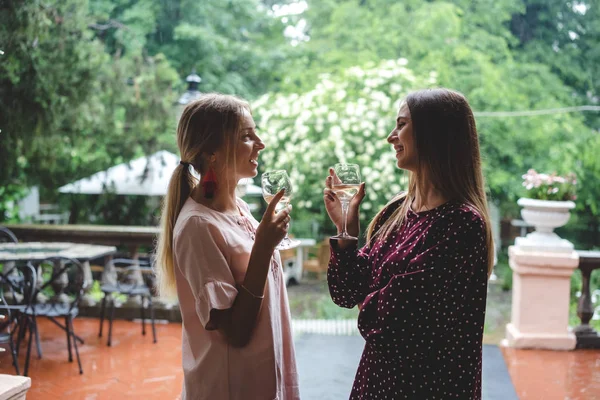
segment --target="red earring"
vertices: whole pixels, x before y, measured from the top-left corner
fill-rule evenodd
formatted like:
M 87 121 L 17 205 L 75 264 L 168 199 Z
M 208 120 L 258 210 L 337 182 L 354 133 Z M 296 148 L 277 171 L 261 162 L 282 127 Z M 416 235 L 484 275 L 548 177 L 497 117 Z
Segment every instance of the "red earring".
M 217 183 L 216 176 L 212 167 L 209 167 L 207 172 L 202 179 L 201 183 L 204 191 L 204 196 L 209 199 L 211 199 L 214 197 L 217 187 Z

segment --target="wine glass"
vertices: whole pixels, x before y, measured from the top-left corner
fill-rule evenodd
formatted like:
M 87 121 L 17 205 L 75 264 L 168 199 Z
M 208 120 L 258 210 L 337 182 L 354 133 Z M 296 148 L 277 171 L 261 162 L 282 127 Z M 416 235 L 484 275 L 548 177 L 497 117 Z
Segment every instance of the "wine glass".
M 278 203 L 275 208 L 275 212 L 278 213 L 289 205 L 293 191 L 291 181 L 286 171 L 284 170 L 276 170 L 263 173 L 261 181 L 263 197 L 267 203 L 270 203 L 277 193 L 283 189 L 285 190 L 284 194 Z M 286 232 L 286 235 L 276 247 L 277 250 L 283 250 L 296 247 L 301 243 L 299 241 L 289 238 Z
M 343 229 L 341 233 L 330 238 L 337 240 L 358 240 L 358 238 L 351 236 L 347 233 L 347 217 L 349 204 L 352 199 L 359 191 L 361 183 L 361 179 L 358 164 L 337 163 L 334 167 L 335 176 L 333 182 L 332 189 L 337 196 L 341 203 L 342 209 Z

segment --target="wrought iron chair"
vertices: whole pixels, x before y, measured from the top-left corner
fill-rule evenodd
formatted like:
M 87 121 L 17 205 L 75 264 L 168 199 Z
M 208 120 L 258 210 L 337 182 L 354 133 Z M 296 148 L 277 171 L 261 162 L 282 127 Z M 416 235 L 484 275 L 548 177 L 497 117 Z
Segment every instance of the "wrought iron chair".
M 153 336 L 153 342 L 157 343 L 152 295 L 152 288 L 154 285 L 154 277 L 152 269 L 147 261 L 119 258 L 110 261 L 105 267 L 106 273 L 101 289 L 104 295 L 102 300 L 100 320 L 99 337 L 102 337 L 103 327 L 107 302 L 107 297 L 110 302 L 109 327 L 107 345 L 111 347 L 112 341 L 112 325 L 114 317 L 115 301 L 116 294 L 124 295 L 128 298 L 132 298 L 138 297 L 140 301 L 140 308 L 142 324 L 142 335 L 146 335 L 145 322 L 146 318 L 145 313 L 146 303 L 148 304 Z
M 17 243 L 18 241 L 17 237 L 16 237 L 12 231 L 5 227 L 1 226 L 0 227 L 0 243 Z
M 37 317 L 46 317 L 66 332 L 69 362 L 73 362 L 72 351 L 73 346 L 75 350 L 80 374 L 83 374 L 77 343 L 78 342 L 83 344 L 83 340 L 74 333 L 73 319 L 79 314 L 79 302 L 86 287 L 83 265 L 77 260 L 65 257 L 52 257 L 36 263 L 38 270 L 38 278 L 41 282 L 37 286 L 32 305 L 25 310 L 26 314 L 31 317 L 32 326 L 38 348 L 38 354 L 41 359 L 41 351 L 37 321 Z M 64 317 L 65 324 L 63 325 L 56 320 Z M 26 369 L 30 358 L 28 353 L 26 360 Z
M 3 270 L 0 274 L 0 311 L 1 315 L 0 326 L 0 344 L 8 344 L 13 360 L 13 364 L 18 376 L 20 372 L 18 360 L 18 353 L 20 342 L 20 338 L 26 334 L 28 327 L 30 332 L 27 352 L 29 356 L 31 350 L 32 332 L 30 319 L 24 311 L 32 304 L 36 283 L 36 276 L 35 269 L 29 264 L 7 269 L 3 268 Z M 9 303 L 5 296 L 6 291 L 11 294 Z M 14 335 L 18 328 L 17 342 L 15 344 Z M 25 366 L 24 375 L 26 376 L 28 372 L 28 365 Z

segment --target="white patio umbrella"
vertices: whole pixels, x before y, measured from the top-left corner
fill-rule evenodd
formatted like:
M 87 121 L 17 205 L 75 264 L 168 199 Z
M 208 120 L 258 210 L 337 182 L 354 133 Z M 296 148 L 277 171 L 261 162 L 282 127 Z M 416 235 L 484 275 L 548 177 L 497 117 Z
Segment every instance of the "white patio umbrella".
M 167 151 L 160 151 L 152 155 L 136 159 L 129 162 L 117 165 L 88 177 L 66 185 L 59 188 L 59 192 L 64 193 L 97 194 L 109 191 L 122 195 L 134 195 L 161 196 L 166 194 L 170 177 L 179 161 L 178 156 Z
M 108 191 L 121 195 L 165 196 L 167 191 L 170 177 L 179 162 L 179 156 L 164 150 L 148 156 L 139 158 L 132 161 L 114 166 L 104 171 L 96 173 L 91 176 L 66 185 L 59 188 L 60 193 L 99 194 Z M 244 195 L 261 195 L 261 188 L 253 184 L 251 180 L 243 182 L 245 189 Z

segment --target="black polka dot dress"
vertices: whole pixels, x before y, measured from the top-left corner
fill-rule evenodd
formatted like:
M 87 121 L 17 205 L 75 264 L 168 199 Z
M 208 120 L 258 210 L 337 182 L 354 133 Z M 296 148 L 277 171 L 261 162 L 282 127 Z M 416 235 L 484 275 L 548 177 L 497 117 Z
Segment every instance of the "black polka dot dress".
M 328 284 L 332 299 L 339 306 L 349 308 L 359 305 L 358 329 L 366 342 L 351 393 L 351 399 L 481 399 L 482 343 L 487 287 L 487 252 L 484 221 L 473 207 L 455 202 L 450 202 L 429 211 L 417 213 L 410 210 L 401 226 L 383 241 L 375 242 L 372 247 L 338 249 L 334 240 L 328 272 Z M 385 220 L 400 203 L 395 203 L 388 207 L 381 220 Z

